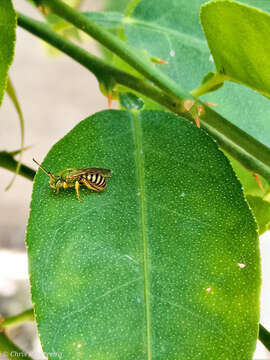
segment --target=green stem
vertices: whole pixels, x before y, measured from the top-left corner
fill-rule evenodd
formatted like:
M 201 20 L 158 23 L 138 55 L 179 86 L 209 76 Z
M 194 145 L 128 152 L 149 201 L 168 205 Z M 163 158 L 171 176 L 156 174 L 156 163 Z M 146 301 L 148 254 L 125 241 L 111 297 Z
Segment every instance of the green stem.
M 9 152 L 4 151 L 0 151 L 0 167 L 2 167 L 6 169 L 15 173 L 17 169 L 18 163 Z M 33 180 L 35 175 L 35 171 L 29 167 L 25 165 L 21 164 L 19 171 L 19 174 L 32 181 Z
M 202 84 L 197 88 L 195 90 L 191 91 L 192 96 L 197 98 L 209 92 L 218 85 L 222 84 L 225 80 L 229 80 L 230 79 L 226 76 L 222 74 L 216 73 L 218 74 L 213 75 L 209 80 Z
M 21 149 L 19 153 L 20 155 L 16 170 L 14 175 L 12 179 L 6 188 L 6 190 L 10 189 L 16 178 L 17 174 L 19 174 L 21 165 L 22 157 L 24 146 L 24 119 L 23 115 L 17 96 L 15 89 L 9 76 L 8 78 L 6 91 L 10 98 L 17 112 L 19 119 L 21 131 Z
M 4 329 L 5 328 L 13 326 L 17 326 L 27 321 L 35 321 L 33 308 L 30 309 L 26 310 L 14 316 L 9 317 L 4 319 L 1 323 L 1 325 Z
M 104 60 L 90 54 L 90 53 L 76 45 L 70 41 L 57 34 L 53 31 L 45 24 L 30 18 L 17 12 L 18 20 L 18 25 L 52 45 L 61 51 L 68 55 L 93 73 L 97 78 L 100 81 L 106 77 L 110 78 L 117 83 L 128 87 L 147 96 L 168 108 L 176 108 L 176 100 L 169 96 L 145 81 L 129 74 L 114 67 Z
M 175 113 L 184 117 L 190 121 L 194 121 L 189 113 L 184 111 L 183 106 L 183 102 L 186 98 L 177 98 L 160 90 L 143 80 L 121 71 L 110 65 L 105 61 L 90 54 L 76 45 L 52 31 L 43 23 L 34 20 L 21 14 L 18 14 L 18 25 L 51 44 L 71 57 L 92 72 L 99 78 L 105 77 L 104 75 L 111 76 L 115 82 L 134 90 L 150 98 Z M 217 142 L 221 147 L 240 162 L 247 168 L 261 175 L 270 183 L 270 149 L 237 127 L 205 105 L 197 101 L 196 104 L 203 106 L 205 113 L 201 117 L 201 127 L 205 129 Z
M 4 355 L 6 357 L 11 360 L 16 360 L 20 359 L 27 360 L 32 360 L 32 358 L 28 356 L 25 352 L 18 347 L 7 337 L 5 333 L 0 331 L 0 355 Z
M 205 114 L 202 116 L 201 125 L 217 142 L 220 147 L 240 162 L 243 166 L 252 171 L 261 175 L 270 183 L 270 149 L 266 146 L 258 141 L 248 134 L 231 123 L 208 107 L 205 107 Z
M 259 325 L 259 339 L 266 348 L 270 351 L 270 334 L 260 323 Z
M 182 87 L 166 75 L 159 71 L 152 63 L 149 59 L 147 60 L 138 49 L 135 49 L 109 32 L 81 13 L 59 0 L 34 0 L 39 4 L 47 6 L 51 11 L 67 21 L 71 23 L 89 35 L 124 60 L 135 69 L 156 85 L 161 89 L 180 98 L 191 99 L 192 97 L 188 92 L 181 88 Z

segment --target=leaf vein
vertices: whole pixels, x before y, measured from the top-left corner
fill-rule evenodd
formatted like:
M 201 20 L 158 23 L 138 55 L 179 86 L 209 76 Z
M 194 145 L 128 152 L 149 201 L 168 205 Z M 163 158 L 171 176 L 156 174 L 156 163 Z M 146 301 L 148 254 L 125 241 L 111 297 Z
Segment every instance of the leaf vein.
M 142 141 L 142 132 L 141 125 L 139 117 L 139 112 L 132 112 L 133 120 L 136 151 L 135 153 L 138 172 L 138 186 L 140 206 L 141 235 L 142 242 L 143 258 L 144 289 L 145 303 L 146 329 L 147 353 L 148 360 L 152 360 L 151 337 L 150 314 L 150 294 L 149 287 L 150 289 L 149 278 L 149 259 L 147 238 L 146 229 L 146 207 L 145 200 L 144 177 L 143 150 Z

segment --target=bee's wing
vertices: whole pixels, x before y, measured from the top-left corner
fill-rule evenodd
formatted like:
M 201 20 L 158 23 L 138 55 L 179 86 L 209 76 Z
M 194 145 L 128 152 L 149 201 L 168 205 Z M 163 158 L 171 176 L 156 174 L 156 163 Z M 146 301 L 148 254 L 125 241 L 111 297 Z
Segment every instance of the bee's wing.
M 110 177 L 111 171 L 112 170 L 101 168 L 91 168 L 88 170 L 95 170 L 92 172 L 103 176 L 104 177 Z
M 80 176 L 84 174 L 87 174 L 87 170 L 89 169 L 78 169 L 74 168 L 69 170 L 73 170 L 67 175 L 66 179 L 73 179 Z
M 66 177 L 70 179 L 74 178 L 73 179 L 79 176 L 87 174 L 99 174 L 104 176 L 105 177 L 110 177 L 108 176 L 112 173 L 111 172 L 109 169 L 97 168 L 85 168 L 81 169 L 73 169 L 72 173 L 71 173 Z

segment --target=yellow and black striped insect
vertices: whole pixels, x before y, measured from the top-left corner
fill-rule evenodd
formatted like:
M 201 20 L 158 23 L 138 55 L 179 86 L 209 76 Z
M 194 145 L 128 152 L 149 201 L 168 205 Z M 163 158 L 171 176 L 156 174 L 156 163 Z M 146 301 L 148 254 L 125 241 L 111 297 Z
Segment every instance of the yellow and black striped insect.
M 84 168 L 80 169 L 72 168 L 62 170 L 53 175 L 49 172 L 44 169 L 34 158 L 33 160 L 39 167 L 44 172 L 50 177 L 49 183 L 51 188 L 55 189 L 58 195 L 60 189 L 65 189 L 75 187 L 77 198 L 81 203 L 79 191 L 79 186 L 83 185 L 90 189 L 98 192 L 102 192 L 106 186 L 106 178 L 110 177 L 111 171 L 107 169 L 99 168 Z

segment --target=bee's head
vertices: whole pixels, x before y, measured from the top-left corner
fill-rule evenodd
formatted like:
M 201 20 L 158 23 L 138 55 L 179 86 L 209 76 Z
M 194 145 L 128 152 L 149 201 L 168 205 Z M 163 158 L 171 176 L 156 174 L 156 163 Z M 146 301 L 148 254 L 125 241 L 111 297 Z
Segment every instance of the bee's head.
M 54 188 L 55 190 L 56 186 L 55 186 L 58 179 L 49 172 L 46 170 L 33 158 L 33 160 L 39 167 L 42 171 L 48 175 L 50 179 L 49 180 L 50 187 Z

